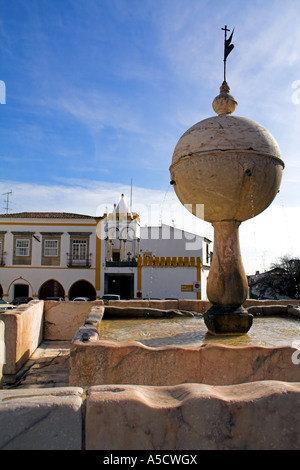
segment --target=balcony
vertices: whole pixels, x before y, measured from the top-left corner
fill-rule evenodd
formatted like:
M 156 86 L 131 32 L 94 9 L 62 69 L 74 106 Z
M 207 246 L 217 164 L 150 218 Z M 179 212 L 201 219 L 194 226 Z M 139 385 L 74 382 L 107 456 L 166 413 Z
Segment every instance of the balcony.
M 119 261 L 106 261 L 106 267 L 137 267 L 137 261 L 134 260 L 130 261 L 123 261 L 117 260 Z
M 90 268 L 91 266 L 91 261 L 92 253 L 83 257 L 78 258 L 73 256 L 68 253 L 66 254 L 67 258 L 67 265 L 68 267 L 77 268 Z

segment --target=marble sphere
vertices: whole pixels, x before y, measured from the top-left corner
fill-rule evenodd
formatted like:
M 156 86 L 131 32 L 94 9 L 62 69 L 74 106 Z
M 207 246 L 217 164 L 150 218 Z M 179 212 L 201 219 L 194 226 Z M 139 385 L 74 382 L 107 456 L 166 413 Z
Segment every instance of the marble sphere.
M 229 93 L 229 86 L 224 82 L 220 89 L 220 93 L 213 102 L 213 107 L 218 115 L 201 121 L 194 125 L 185 132 L 179 140 L 174 151 L 170 168 L 170 174 L 177 197 L 192 212 L 197 215 L 196 204 L 204 204 L 204 220 L 211 222 L 226 220 L 236 220 L 242 222 L 259 214 L 269 206 L 279 190 L 284 166 L 278 144 L 270 132 L 261 125 L 251 119 L 231 115 L 237 104 L 235 100 Z

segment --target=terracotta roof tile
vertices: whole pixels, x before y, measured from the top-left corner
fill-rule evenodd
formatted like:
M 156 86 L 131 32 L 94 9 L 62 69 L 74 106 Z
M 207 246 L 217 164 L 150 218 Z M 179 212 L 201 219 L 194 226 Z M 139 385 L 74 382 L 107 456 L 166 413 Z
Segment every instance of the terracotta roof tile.
M 58 219 L 56 218 L 63 219 L 94 219 L 96 218 L 92 216 L 79 214 L 62 212 L 22 212 L 20 213 L 16 213 L 0 214 L 0 218 L 41 218 Z

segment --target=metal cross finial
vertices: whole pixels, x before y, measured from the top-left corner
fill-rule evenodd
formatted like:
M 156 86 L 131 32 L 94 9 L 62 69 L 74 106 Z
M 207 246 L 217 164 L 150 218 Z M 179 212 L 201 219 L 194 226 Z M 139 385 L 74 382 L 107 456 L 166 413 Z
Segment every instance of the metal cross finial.
M 225 31 L 225 41 L 227 36 L 227 32 L 231 31 L 228 29 L 227 30 L 227 25 L 224 26 L 226 27 L 221 29 Z
M 221 28 L 224 32 L 225 37 L 224 42 L 224 81 L 226 81 L 226 61 L 227 57 L 234 47 L 233 43 L 232 45 L 231 43 L 234 31 L 234 28 L 229 38 L 227 40 L 227 32 L 230 32 L 230 29 L 227 28 L 227 25 L 225 25 L 225 28 Z

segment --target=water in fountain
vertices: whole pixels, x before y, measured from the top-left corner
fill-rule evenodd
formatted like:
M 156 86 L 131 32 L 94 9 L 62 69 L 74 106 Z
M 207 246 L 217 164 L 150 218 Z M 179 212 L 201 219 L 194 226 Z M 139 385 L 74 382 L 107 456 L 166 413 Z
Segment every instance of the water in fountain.
M 300 331 L 300 319 L 273 317 L 256 317 L 252 327 L 247 334 L 235 336 L 230 335 L 214 336 L 209 334 L 202 317 L 192 317 L 192 318 L 154 319 L 149 318 L 145 319 L 122 319 L 102 320 L 101 324 L 100 337 L 101 340 L 119 341 L 137 341 L 147 346 L 154 348 L 169 345 L 175 345 L 183 347 L 199 346 L 204 344 L 213 343 L 217 343 L 232 346 L 242 346 L 255 345 L 271 347 L 280 346 L 291 346 L 293 341 L 299 339 Z
M 163 224 L 162 223 L 162 214 L 164 206 L 165 205 L 169 190 L 170 190 L 171 185 L 169 183 L 168 185 L 164 195 L 162 202 L 160 206 L 159 219 L 159 225 Z

